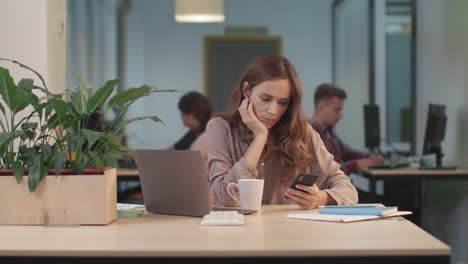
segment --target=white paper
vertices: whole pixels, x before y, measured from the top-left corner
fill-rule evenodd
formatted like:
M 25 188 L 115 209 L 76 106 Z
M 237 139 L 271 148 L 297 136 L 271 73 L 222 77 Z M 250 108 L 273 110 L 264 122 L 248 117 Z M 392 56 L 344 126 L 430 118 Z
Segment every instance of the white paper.
M 287 217 L 288 218 L 307 220 L 323 221 L 336 222 L 351 222 L 376 219 L 398 216 L 413 214 L 412 212 L 406 211 L 400 211 L 395 213 L 394 213 L 383 216 L 365 215 L 350 215 L 320 214 L 316 212 L 311 213 L 293 214 L 288 214 Z
M 117 210 L 132 210 L 145 209 L 145 207 L 144 205 L 136 204 L 131 204 L 117 203 Z

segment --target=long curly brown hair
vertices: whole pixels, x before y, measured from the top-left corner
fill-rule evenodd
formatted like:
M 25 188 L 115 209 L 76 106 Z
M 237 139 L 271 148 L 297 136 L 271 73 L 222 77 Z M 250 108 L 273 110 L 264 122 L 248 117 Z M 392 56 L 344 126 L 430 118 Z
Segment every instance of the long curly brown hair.
M 245 97 L 242 91 L 243 85 L 246 81 L 253 90 L 259 84 L 265 81 L 283 79 L 288 79 L 291 89 L 291 96 L 287 110 L 276 124 L 269 132 L 270 140 L 267 148 L 279 151 L 281 167 L 280 172 L 282 183 L 286 182 L 300 172 L 305 172 L 313 157 L 310 151 L 312 142 L 311 141 L 308 132 L 306 116 L 302 107 L 302 87 L 297 73 L 293 65 L 287 58 L 280 56 L 263 56 L 255 59 L 247 68 L 239 80 L 231 96 L 231 105 L 228 111 L 220 115 L 229 123 L 232 128 L 238 128 L 240 135 L 242 141 L 249 142 L 253 141 L 253 134 L 242 121 L 238 108 Z

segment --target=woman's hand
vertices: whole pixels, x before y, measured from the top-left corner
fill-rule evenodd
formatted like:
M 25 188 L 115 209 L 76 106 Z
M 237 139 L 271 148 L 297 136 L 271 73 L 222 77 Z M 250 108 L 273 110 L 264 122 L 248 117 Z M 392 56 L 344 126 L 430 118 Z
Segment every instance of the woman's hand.
M 317 208 L 321 205 L 325 205 L 335 203 L 333 198 L 326 192 L 319 189 L 316 184 L 309 186 L 299 184 L 295 186 L 300 190 L 291 189 L 293 188 L 288 188 L 285 195 L 287 197 L 296 204 L 303 208 L 308 210 L 312 209 Z
M 263 136 L 267 136 L 268 134 L 268 128 L 259 120 L 255 114 L 253 107 L 253 105 L 250 101 L 249 98 L 245 98 L 242 102 L 238 109 L 243 123 L 251 130 L 254 135 L 254 137 Z

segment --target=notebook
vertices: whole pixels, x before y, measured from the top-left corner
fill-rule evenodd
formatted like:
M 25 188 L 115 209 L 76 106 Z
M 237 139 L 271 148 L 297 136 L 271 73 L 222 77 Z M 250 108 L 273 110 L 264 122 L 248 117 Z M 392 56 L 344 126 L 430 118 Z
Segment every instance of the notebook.
M 206 168 L 201 153 L 197 151 L 158 150 L 138 149 L 136 152 L 136 158 L 143 195 L 146 210 L 152 213 L 201 217 L 213 210 L 235 210 L 240 213 L 247 214 L 257 212 L 254 210 L 243 210 L 235 208 L 221 207 L 213 207 L 210 200 L 208 182 Z
M 384 216 L 389 214 L 398 212 L 398 207 L 394 206 L 395 207 L 369 207 L 351 206 L 347 207 L 337 206 L 338 207 L 331 206 L 327 206 L 325 207 L 320 207 L 319 210 L 319 214 L 326 214 L 349 215 L 369 215 Z
M 332 222 L 339 222 L 344 223 L 360 221 L 371 220 L 385 218 L 400 216 L 409 215 L 413 212 L 405 211 L 399 211 L 399 212 L 388 214 L 384 216 L 366 215 L 340 215 L 324 214 L 320 214 L 316 212 L 297 214 L 287 214 L 287 218 L 307 220 L 323 221 Z

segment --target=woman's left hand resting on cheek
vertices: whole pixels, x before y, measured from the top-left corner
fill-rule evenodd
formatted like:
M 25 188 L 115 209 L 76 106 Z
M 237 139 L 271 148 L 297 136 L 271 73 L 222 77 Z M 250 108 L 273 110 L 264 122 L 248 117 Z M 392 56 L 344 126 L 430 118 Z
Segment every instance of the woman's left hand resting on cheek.
M 293 188 L 288 188 L 285 195 L 288 198 L 296 204 L 303 208 L 308 210 L 312 209 L 317 208 L 321 205 L 334 204 L 336 203 L 332 197 L 326 192 L 319 189 L 316 184 L 309 186 L 299 184 L 295 186 L 300 190 L 291 189 Z

